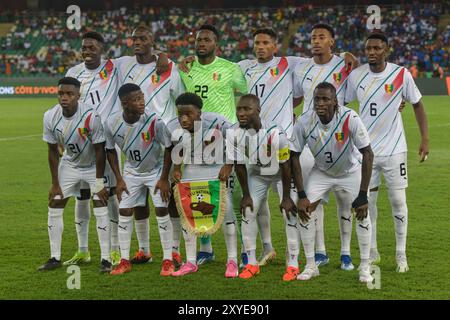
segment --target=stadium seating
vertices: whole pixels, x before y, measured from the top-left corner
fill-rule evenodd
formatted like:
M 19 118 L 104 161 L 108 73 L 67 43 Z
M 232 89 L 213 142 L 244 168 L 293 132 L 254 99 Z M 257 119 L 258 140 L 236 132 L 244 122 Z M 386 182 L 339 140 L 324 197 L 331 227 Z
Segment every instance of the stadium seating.
M 304 5 L 300 7 L 244 9 L 217 11 L 210 11 L 175 8 L 144 8 L 138 11 L 132 11 L 122 8 L 118 10 L 101 12 L 95 11 L 83 13 L 82 22 L 83 27 L 80 32 L 68 30 L 66 26 L 66 14 L 51 12 L 24 13 L 0 12 L 0 26 L 13 21 L 13 27 L 4 35 L 0 34 L 0 76 L 6 77 L 42 75 L 43 74 L 56 75 L 65 73 L 68 68 L 80 61 L 80 35 L 87 30 L 94 30 L 102 33 L 108 45 L 107 57 L 114 57 L 132 54 L 130 38 L 133 28 L 140 23 L 145 23 L 152 28 L 158 48 L 169 53 L 170 57 L 175 61 L 193 53 L 194 33 L 198 26 L 206 23 L 215 25 L 221 33 L 220 44 L 220 56 L 233 61 L 238 61 L 252 56 L 252 34 L 258 27 L 265 26 L 271 27 L 279 33 L 281 53 L 291 55 L 309 55 L 309 32 L 313 24 L 326 21 L 336 29 L 336 52 L 349 51 L 360 57 L 364 63 L 364 40 L 367 34 L 365 7 L 346 6 L 323 8 Z M 388 34 L 391 45 L 391 61 L 408 67 L 415 65 L 420 76 L 432 76 L 440 66 L 444 73 L 449 71 L 450 26 L 446 25 L 439 30 L 439 21 L 444 9 L 440 4 L 416 4 L 382 8 L 382 30 Z

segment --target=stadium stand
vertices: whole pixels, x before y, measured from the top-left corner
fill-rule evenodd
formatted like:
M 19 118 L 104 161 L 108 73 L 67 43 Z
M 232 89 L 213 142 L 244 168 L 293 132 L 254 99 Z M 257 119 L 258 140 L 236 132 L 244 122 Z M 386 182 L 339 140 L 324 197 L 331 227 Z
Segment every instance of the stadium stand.
M 215 11 L 174 8 L 146 8 L 131 11 L 124 8 L 108 11 L 92 11 L 82 14 L 82 28 L 79 32 L 68 30 L 66 26 L 67 14 L 52 12 L 0 12 L 0 77 L 37 76 L 44 74 L 53 75 L 64 74 L 69 67 L 80 61 L 80 34 L 89 30 L 95 30 L 102 33 L 108 45 L 107 57 L 116 57 L 132 54 L 130 38 L 133 28 L 142 22 L 149 25 L 154 33 L 158 49 L 168 52 L 170 57 L 175 61 L 193 53 L 194 33 L 198 26 L 205 23 L 213 24 L 221 31 L 220 46 L 220 56 L 233 61 L 238 61 L 252 56 L 252 32 L 260 26 L 272 27 L 278 32 L 281 52 L 288 55 L 310 55 L 309 32 L 313 24 L 326 21 L 336 29 L 336 52 L 348 51 L 363 59 L 364 41 L 367 34 L 365 7 L 345 6 L 324 9 L 313 5 L 305 5 L 297 7 L 245 9 Z M 450 34 L 449 15 L 445 6 L 439 3 L 422 4 L 415 2 L 408 5 L 382 7 L 382 30 L 388 34 L 391 45 L 391 61 L 409 67 L 413 74 L 419 77 L 441 77 L 449 71 Z

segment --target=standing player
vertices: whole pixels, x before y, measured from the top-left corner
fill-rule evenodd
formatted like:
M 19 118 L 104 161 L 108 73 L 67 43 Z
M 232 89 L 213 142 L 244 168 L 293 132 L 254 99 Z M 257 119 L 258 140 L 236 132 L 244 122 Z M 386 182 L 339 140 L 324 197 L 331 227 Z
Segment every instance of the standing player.
M 119 89 L 118 93 L 123 109 L 123 113 L 117 113 L 108 120 L 105 129 L 107 154 L 118 182 L 117 195 L 121 198 L 120 205 L 119 228 L 119 239 L 121 254 L 120 264 L 110 273 L 114 275 L 122 274 L 131 271 L 131 264 L 129 260 L 131 238 L 133 227 L 132 209 L 137 206 L 145 206 L 147 190 L 149 190 L 155 209 L 159 232 L 164 254 L 161 273 L 162 276 L 170 276 L 174 270 L 174 265 L 172 261 L 172 225 L 167 211 L 168 187 L 162 194 L 157 183 L 162 172 L 161 151 L 161 146 L 168 147 L 172 144 L 167 137 L 166 127 L 163 121 L 154 113 L 145 108 L 144 94 L 136 84 L 127 83 Z M 126 157 L 122 179 L 119 168 L 115 144 L 117 144 Z
M 226 118 L 230 123 L 236 123 L 236 106 L 235 95 L 247 94 L 247 86 L 246 81 L 238 65 L 234 63 L 216 56 L 218 46 L 219 34 L 214 26 L 208 25 L 204 25 L 199 28 L 196 36 L 195 47 L 197 58 L 193 61 L 190 69 L 187 73 L 183 72 L 180 73 L 187 92 L 193 92 L 200 96 L 203 101 L 203 106 L 202 111 L 218 113 Z M 198 263 L 201 264 L 214 260 L 214 254 L 211 244 L 210 237 L 202 237 L 198 259 Z M 236 183 L 234 187 L 233 201 L 235 208 L 238 206 L 235 200 L 237 195 L 240 199 L 240 186 Z
M 408 186 L 407 173 L 407 150 L 406 139 L 401 116 L 398 110 L 402 99 L 413 104 L 415 115 L 421 135 L 421 142 L 419 148 L 420 162 L 425 161 L 429 152 L 428 141 L 428 128 L 427 119 L 420 93 L 409 71 L 405 68 L 386 61 L 389 54 L 389 48 L 386 36 L 377 32 L 369 36 L 366 42 L 365 52 L 369 63 L 355 69 L 349 77 L 345 101 L 350 102 L 357 99 L 359 103 L 359 111 L 362 120 L 368 131 L 375 156 L 370 186 L 369 209 L 372 225 L 371 260 L 379 263 L 380 257 L 377 249 L 376 232 L 377 205 L 378 188 L 381 182 L 381 174 L 383 174 L 388 190 L 388 195 L 391 205 L 395 227 L 396 239 L 396 248 L 397 272 L 407 272 L 406 244 L 408 215 L 405 190 Z
M 81 54 L 84 62 L 69 69 L 65 76 L 75 78 L 81 82 L 80 97 L 80 102 L 87 104 L 93 107 L 96 112 L 101 117 L 102 124 L 105 123 L 110 114 L 118 110 L 120 106 L 117 99 L 118 81 L 118 71 L 116 61 L 110 59 L 106 60 L 102 59 L 102 54 L 104 51 L 104 40 L 100 33 L 94 32 L 87 32 L 82 37 L 82 41 Z M 79 249 L 72 258 L 64 262 L 64 265 L 76 264 L 90 261 L 90 254 L 88 250 L 88 238 L 90 214 L 90 207 L 89 205 L 90 193 L 88 184 L 81 183 L 80 197 L 77 197 L 75 205 L 75 220 Z M 118 238 L 118 219 L 119 211 L 117 198 L 115 194 L 115 178 L 111 171 L 108 162 L 105 168 L 105 183 L 109 191 L 108 210 L 110 217 L 111 241 L 111 257 L 114 264 L 118 263 L 120 258 Z
M 364 282 L 372 282 L 369 263 L 371 228 L 370 219 L 367 215 L 368 202 L 367 195 L 372 168 L 373 155 L 368 134 L 358 115 L 353 110 L 338 105 L 335 86 L 331 83 L 323 82 L 318 84 L 314 90 L 314 109 L 303 114 L 298 120 L 294 128 L 294 141 L 291 146 L 293 160 L 292 165 L 299 199 L 298 206 L 301 220 L 300 227 L 300 232 L 307 261 L 304 271 L 298 276 L 298 280 L 308 280 L 320 274 L 314 258 L 315 238 L 315 211 L 320 201 L 328 200 L 328 192 L 334 191 L 339 208 L 339 217 L 348 221 L 352 217 L 351 208 L 355 209 L 358 222 L 356 229 L 360 249 L 361 263 L 359 269 L 359 281 Z M 301 168 L 298 157 L 307 144 L 315 159 L 315 164 L 306 183 L 304 189 Z
M 331 26 L 324 24 L 317 24 L 313 26 L 311 33 L 312 58 L 306 59 L 297 65 L 294 77 L 294 96 L 304 96 L 303 114 L 312 109 L 314 100 L 313 95 L 314 90 L 317 84 L 323 82 L 331 83 L 336 87 L 338 103 L 342 106 L 344 101 L 345 89 L 350 68 L 344 59 L 333 54 L 332 49 L 334 45 L 334 32 Z M 316 251 L 315 258 L 318 266 L 329 264 L 329 259 L 326 253 L 324 237 L 323 222 L 324 218 L 323 205 L 319 204 L 315 212 L 316 220 Z M 350 253 L 350 247 L 352 224 L 352 220 L 344 220 L 340 218 L 339 222 L 341 234 L 341 269 L 346 270 L 354 270 Z M 314 159 L 307 147 L 301 156 L 303 177 L 306 181 L 314 163 Z M 343 210 L 338 207 L 338 211 Z
M 58 82 L 58 96 L 59 104 L 46 112 L 44 116 L 44 133 L 43 138 L 48 144 L 48 157 L 52 180 L 52 186 L 49 193 L 48 231 L 50 240 L 51 258 L 37 270 L 50 270 L 61 266 L 61 244 L 63 229 L 63 212 L 70 196 L 79 195 L 80 183 L 84 182 L 88 184 L 93 193 L 94 214 L 97 221 L 97 229 L 101 252 L 101 272 L 111 272 L 110 251 L 110 231 L 107 205 L 108 193 L 103 183 L 103 177 L 105 165 L 105 153 L 104 144 L 105 140 L 100 119 L 92 107 L 78 101 L 80 97 L 80 81 L 70 77 L 65 77 Z M 60 162 L 59 161 L 58 144 L 66 148 Z
M 154 45 L 154 41 L 151 29 L 145 26 L 139 26 L 132 32 L 132 42 L 135 56 L 121 57 L 119 67 L 119 84 L 132 83 L 138 85 L 144 93 L 145 103 L 145 107 L 149 112 L 154 113 L 167 124 L 172 119 L 176 116 L 175 100 L 180 94 L 184 92 L 184 87 L 175 64 L 170 60 L 166 71 L 159 75 L 157 72 L 157 63 L 156 56 L 153 49 Z M 139 206 L 135 208 L 135 227 L 140 249 L 132 260 L 133 263 L 141 263 L 151 260 L 151 254 L 149 236 L 149 209 L 146 201 L 144 207 Z M 181 264 L 181 257 L 179 251 L 179 247 L 181 232 L 181 225 L 177 214 L 175 217 L 174 210 L 170 210 L 171 214 L 171 219 L 174 230 L 173 257 L 177 264 Z
M 233 165 L 215 162 L 217 155 L 207 154 L 206 146 L 209 150 L 213 149 L 225 158 L 225 151 L 221 137 L 225 137 L 226 131 L 230 124 L 225 117 L 215 113 L 202 112 L 203 103 L 201 98 L 193 93 L 186 93 L 179 96 L 176 101 L 178 112 L 178 117 L 169 122 L 167 126 L 170 133 L 173 144 L 183 146 L 183 159 L 190 158 L 190 163 L 183 162 L 183 174 L 180 170 L 180 164 L 176 165 L 173 171 L 173 178 L 175 182 L 179 182 L 181 178 L 195 180 L 204 180 L 219 179 L 226 182 L 226 208 L 225 217 L 222 225 L 228 256 L 225 274 L 226 278 L 234 278 L 238 276 L 237 254 L 236 219 L 232 205 L 232 185 L 229 178 L 232 172 Z M 178 271 L 174 272 L 172 276 L 181 276 L 198 271 L 196 252 L 197 248 L 196 237 L 183 228 L 186 250 L 186 261 Z M 191 147 L 191 142 L 199 141 L 199 145 Z M 164 172 L 169 172 L 167 163 L 165 163 Z M 202 152 L 197 153 L 200 143 Z M 184 133 L 179 137 L 176 132 Z M 166 179 L 165 185 L 169 184 Z
M 256 256 L 256 242 L 258 231 L 256 217 L 260 207 L 267 202 L 269 188 L 277 189 L 281 202 L 280 207 L 285 223 L 288 248 L 288 265 L 282 280 L 288 281 L 295 280 L 299 273 L 298 260 L 299 249 L 298 232 L 298 225 L 295 217 L 296 207 L 290 196 L 291 176 L 289 157 L 289 142 L 282 128 L 276 124 L 263 121 L 260 116 L 261 107 L 259 98 L 251 93 L 241 97 L 238 103 L 236 112 L 239 123 L 235 125 L 237 131 L 243 133 L 235 135 L 239 139 L 236 148 L 244 143 L 245 154 L 235 158 L 233 150 L 227 150 L 228 157 L 234 161 L 246 159 L 250 160 L 248 164 L 240 163 L 235 164 L 237 174 L 242 186 L 248 186 L 242 201 L 242 232 L 244 244 L 248 258 L 248 263 L 240 274 L 240 278 L 248 279 L 254 277 L 260 270 Z M 246 206 L 250 206 L 250 210 L 246 210 Z M 247 190 L 252 190 L 251 196 Z M 270 167 L 275 170 L 269 171 Z M 260 154 L 265 154 L 265 158 Z M 246 140 L 250 141 L 247 145 Z

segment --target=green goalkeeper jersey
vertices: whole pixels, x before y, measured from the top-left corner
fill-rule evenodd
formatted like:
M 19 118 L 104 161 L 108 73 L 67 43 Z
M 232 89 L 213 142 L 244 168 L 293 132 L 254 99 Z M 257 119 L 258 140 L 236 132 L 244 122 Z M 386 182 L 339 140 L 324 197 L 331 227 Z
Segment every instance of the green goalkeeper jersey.
M 197 60 L 193 62 L 191 69 L 187 74 L 180 71 L 180 75 L 185 86 L 187 92 L 191 92 L 195 93 L 201 97 L 203 101 L 203 106 L 202 111 L 207 112 L 214 112 L 223 115 L 232 123 L 237 122 L 236 113 L 235 91 L 241 94 L 247 94 L 247 85 L 246 80 L 239 66 L 239 65 L 224 59 L 216 57 L 214 61 L 207 65 L 200 64 Z

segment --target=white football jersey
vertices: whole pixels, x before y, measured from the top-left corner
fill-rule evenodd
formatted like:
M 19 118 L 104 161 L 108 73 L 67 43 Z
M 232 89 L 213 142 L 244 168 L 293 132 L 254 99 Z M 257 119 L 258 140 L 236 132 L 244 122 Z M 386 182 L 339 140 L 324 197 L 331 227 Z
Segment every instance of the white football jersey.
M 260 115 L 262 120 L 271 123 L 276 123 L 285 131 L 289 139 L 292 135 L 293 127 L 293 97 L 300 97 L 294 95 L 293 86 L 293 77 L 296 66 L 307 59 L 300 57 L 275 57 L 267 63 L 260 63 L 256 60 L 243 60 L 238 63 L 247 81 L 248 92 L 254 94 L 260 99 L 261 109 Z
M 144 93 L 146 108 L 151 112 L 155 112 L 159 118 L 163 120 L 166 124 L 176 116 L 176 110 L 175 101 L 178 96 L 185 92 L 185 89 L 174 61 L 169 61 L 169 69 L 163 74 L 157 76 L 156 69 L 156 62 L 145 64 L 139 64 L 135 56 L 125 56 L 118 59 L 119 63 L 119 87 L 126 83 L 133 83 L 138 85 Z
M 407 147 L 401 114 L 398 109 L 403 99 L 413 104 L 419 102 L 422 96 L 415 83 L 409 71 L 405 68 L 388 62 L 385 69 L 382 73 L 375 73 L 371 72 L 368 63 L 354 70 L 349 77 L 346 91 L 345 102 L 348 103 L 354 100 L 358 100 L 359 104 L 359 113 L 364 124 L 368 131 L 373 151 L 376 156 L 389 156 L 394 154 L 406 152 Z
M 44 113 L 44 121 L 43 140 L 48 143 L 53 144 L 63 145 L 65 150 L 61 161 L 66 161 L 70 165 L 77 168 L 86 168 L 95 165 L 96 159 L 95 152 L 93 144 L 105 142 L 104 132 L 99 115 L 95 111 L 92 106 L 79 102 L 77 110 L 73 116 L 69 118 L 64 117 L 62 111 L 62 107 L 58 104 Z
M 306 59 L 297 66 L 294 72 L 294 96 L 304 96 L 303 113 L 305 113 L 314 108 L 313 96 L 315 87 L 322 82 L 329 82 L 335 86 L 339 105 L 344 105 L 345 89 L 349 72 L 345 64 L 345 60 L 339 56 L 333 55 L 332 59 L 327 64 L 316 64 L 313 58 Z
M 236 139 L 234 144 L 230 142 L 229 145 L 235 145 L 232 150 L 227 149 L 227 158 L 232 161 L 245 162 L 249 175 L 276 175 L 279 171 L 279 164 L 288 161 L 290 156 L 289 149 L 289 141 L 287 136 L 280 125 L 273 122 L 269 123 L 261 120 L 262 127 L 257 133 L 239 127 L 239 123 L 235 123 L 230 129 L 235 131 L 234 134 Z M 264 172 L 263 168 L 267 168 L 271 166 L 272 159 L 278 162 L 275 170 L 269 174 Z M 261 153 L 263 153 L 265 159 L 262 160 Z
M 93 106 L 96 111 L 100 116 L 103 124 L 105 123 L 108 117 L 115 112 L 121 110 L 120 101 L 117 94 L 119 87 L 118 88 L 119 83 L 117 63 L 116 59 L 110 59 L 106 60 L 102 60 L 99 67 L 94 70 L 87 69 L 84 62 L 77 65 L 69 69 L 66 74 L 67 77 L 72 77 L 78 79 L 81 83 L 80 94 L 80 102 Z
M 332 121 L 326 125 L 322 124 L 315 111 L 311 110 L 301 116 L 296 123 L 294 127 L 294 140 L 291 144 L 291 150 L 301 153 L 307 144 L 315 160 L 314 166 L 332 176 L 338 177 L 357 170 L 360 166 L 362 155 L 358 150 L 369 146 L 370 142 L 367 131 L 361 120 L 356 112 L 349 108 L 340 106 L 334 116 Z
M 156 113 L 150 113 L 147 109 L 136 123 L 132 124 L 127 123 L 123 118 L 123 113 L 117 113 L 111 116 L 108 120 L 105 127 L 106 145 L 106 149 L 113 149 L 116 143 L 125 155 L 126 159 L 124 166 L 124 171 L 134 175 L 141 175 L 150 174 L 150 171 L 156 167 L 162 166 L 162 157 L 161 159 L 162 148 L 170 147 L 171 143 L 167 136 L 166 127 L 163 121 L 157 117 Z
M 177 118 L 172 119 L 167 125 L 169 137 L 173 145 L 182 144 L 188 151 L 188 155 L 185 156 L 190 158 L 190 164 L 210 164 L 215 163 L 215 158 L 212 152 L 207 152 L 210 150 L 218 143 L 222 144 L 219 149 L 221 153 L 218 157 L 220 158 L 220 162 L 215 164 L 224 164 L 226 153 L 225 145 L 226 131 L 231 125 L 225 117 L 219 114 L 210 112 L 201 112 L 201 136 L 189 132 L 181 127 Z M 189 135 L 190 139 L 186 140 Z

